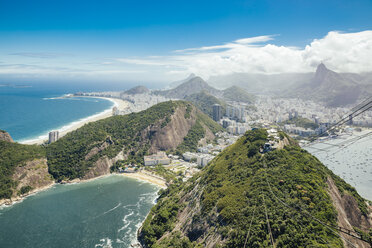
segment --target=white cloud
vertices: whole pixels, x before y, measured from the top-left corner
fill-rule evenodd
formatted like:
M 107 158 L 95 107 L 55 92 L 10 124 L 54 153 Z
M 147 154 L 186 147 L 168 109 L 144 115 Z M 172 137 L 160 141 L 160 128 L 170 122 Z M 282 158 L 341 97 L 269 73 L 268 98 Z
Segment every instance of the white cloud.
M 207 78 L 211 76 L 227 74 L 236 72 L 247 73 L 264 73 L 271 74 L 276 73 L 307 72 L 314 71 L 316 66 L 323 61 L 329 68 L 339 72 L 357 72 L 372 71 L 372 31 L 366 31 L 354 33 L 345 33 L 333 31 L 327 34 L 323 39 L 315 39 L 303 49 L 294 47 L 284 46 L 279 46 L 272 44 L 267 44 L 259 45 L 258 43 L 268 42 L 273 40 L 273 36 L 268 35 L 241 39 L 225 44 L 212 46 L 205 46 L 197 48 L 189 48 L 181 50 L 177 50 L 178 55 L 160 57 L 144 58 L 132 61 L 135 63 L 145 65 L 162 65 L 168 68 L 167 74 L 184 76 L 190 73 L 194 73 L 203 77 Z M 131 59 L 124 62 L 130 63 Z
M 217 50 L 226 49 L 232 49 L 250 45 L 250 46 L 254 46 L 253 44 L 266 42 L 273 39 L 272 36 L 271 36 L 265 35 L 267 36 L 261 36 L 246 38 L 236 40 L 233 42 L 228 43 L 221 45 L 210 46 L 206 46 L 195 48 L 190 48 L 179 50 L 173 51 L 178 53 L 189 52 L 193 52 L 198 51 L 196 52 L 205 51 Z
M 266 42 L 272 40 L 273 40 L 273 36 L 269 36 L 267 35 L 265 36 L 260 36 L 248 38 L 239 39 L 235 41 L 236 43 L 243 44 L 250 44 Z
M 271 74 L 275 73 L 308 72 L 314 71 L 316 66 L 323 61 L 330 69 L 340 72 L 357 72 L 372 71 L 372 31 L 348 33 L 333 31 L 320 39 L 315 39 L 309 44 L 303 48 L 299 48 L 272 44 L 275 35 L 269 35 L 244 38 L 222 44 L 185 49 L 172 52 L 168 55 L 122 58 L 99 58 L 90 59 L 76 56 L 70 59 L 59 58 L 58 54 L 38 53 L 16 53 L 3 57 L 3 62 L 0 66 L 0 74 L 54 75 L 73 76 L 85 76 L 94 77 L 94 75 L 123 79 L 134 78 L 140 80 L 147 79 L 147 81 L 161 81 L 165 82 L 179 79 L 193 73 L 207 79 L 212 76 L 234 73 L 264 73 Z M 26 64 L 24 60 L 18 57 L 33 57 Z M 52 63 L 44 58 L 56 58 Z
M 332 69 L 344 72 L 355 72 L 372 71 L 372 31 L 363 31 L 365 32 L 351 33 L 329 32 L 327 36 L 321 39 L 315 40 L 302 51 L 302 56 L 305 64 L 309 66 L 313 66 L 323 61 Z

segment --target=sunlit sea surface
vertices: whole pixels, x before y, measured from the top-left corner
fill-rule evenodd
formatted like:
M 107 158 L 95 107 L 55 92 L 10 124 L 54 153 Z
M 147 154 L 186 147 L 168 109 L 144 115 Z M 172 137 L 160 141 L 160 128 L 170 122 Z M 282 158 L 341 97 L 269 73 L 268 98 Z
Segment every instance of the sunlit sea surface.
M 38 86 L 22 88 L 1 86 L 0 89 L 0 129 L 9 132 L 13 139 L 19 142 L 41 138 L 47 138 L 48 131 L 65 129 L 73 123 L 93 115 L 106 111 L 110 111 L 113 105 L 111 101 L 95 98 L 60 98 L 67 93 L 74 93 L 74 90 L 65 88 L 61 89 L 57 89 L 54 87 Z

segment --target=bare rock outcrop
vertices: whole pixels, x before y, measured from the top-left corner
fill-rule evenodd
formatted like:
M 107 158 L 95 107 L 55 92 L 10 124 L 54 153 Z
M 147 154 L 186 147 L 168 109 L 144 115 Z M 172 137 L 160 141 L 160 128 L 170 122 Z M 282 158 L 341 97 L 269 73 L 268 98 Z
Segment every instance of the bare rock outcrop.
M 12 138 L 9 134 L 9 133 L 6 132 L 2 130 L 0 130 L 0 140 L 6 141 L 9 142 L 14 142 Z
M 151 146 L 149 150 L 150 153 L 156 153 L 157 151 L 164 150 L 173 149 L 177 147 L 178 145 L 182 143 L 183 139 L 188 133 L 191 128 L 195 123 L 196 120 L 195 115 L 195 109 L 193 109 L 190 115 L 190 118 L 185 118 L 185 112 L 186 112 L 185 108 L 177 108 L 174 114 L 170 118 L 170 122 L 164 127 L 158 126 L 154 126 L 144 131 L 149 138 L 151 138 Z
M 19 197 L 18 192 L 20 192 L 23 187 L 31 187 L 29 191 L 21 196 L 24 196 L 42 190 L 45 188 L 49 187 L 55 183 L 52 177 L 48 172 L 48 167 L 46 158 L 41 158 L 26 162 L 26 164 L 22 166 L 17 166 L 12 177 L 13 180 L 17 182 L 17 186 L 14 195 L 15 199 Z
M 359 228 L 365 231 L 372 227 L 372 223 L 371 219 L 362 214 L 361 210 L 359 209 L 358 204 L 355 198 L 348 194 L 341 194 L 331 177 L 328 177 L 327 181 L 328 187 L 328 192 L 338 213 L 338 225 L 346 229 L 351 230 L 355 227 Z M 348 235 L 340 232 L 343 238 L 344 246 L 347 247 L 351 247 L 347 241 L 351 242 L 353 244 L 357 247 L 364 248 L 370 247 L 367 243 L 351 237 Z
M 109 159 L 106 155 L 95 162 L 93 167 L 90 168 L 90 169 L 85 175 L 82 179 L 85 180 L 94 178 L 100 176 L 106 175 L 110 173 L 110 167 L 114 165 L 117 161 L 125 159 L 124 158 L 124 156 L 122 150 L 117 156 L 111 159 Z

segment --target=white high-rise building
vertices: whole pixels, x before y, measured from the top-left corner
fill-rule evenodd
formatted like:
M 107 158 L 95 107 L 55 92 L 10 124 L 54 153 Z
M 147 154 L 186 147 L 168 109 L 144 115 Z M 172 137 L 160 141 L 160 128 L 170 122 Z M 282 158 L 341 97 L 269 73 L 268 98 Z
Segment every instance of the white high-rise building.
M 52 131 L 50 132 L 49 133 L 49 144 L 54 142 L 58 140 L 59 136 L 59 131 Z

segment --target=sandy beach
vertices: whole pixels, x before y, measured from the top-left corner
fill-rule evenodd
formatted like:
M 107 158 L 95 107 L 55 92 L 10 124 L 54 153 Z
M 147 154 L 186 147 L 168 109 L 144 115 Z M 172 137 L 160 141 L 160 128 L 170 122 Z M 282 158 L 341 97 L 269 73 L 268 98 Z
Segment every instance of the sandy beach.
M 69 124 L 65 126 L 60 129 L 56 129 L 59 131 L 59 137 L 62 137 L 68 133 L 77 129 L 90 122 L 92 122 L 112 116 L 112 108 L 116 107 L 120 110 L 124 109 L 128 106 L 128 102 L 125 101 L 120 99 L 115 98 L 97 97 L 91 97 L 94 98 L 99 98 L 108 100 L 114 103 L 114 106 L 113 107 L 102 112 L 97 114 L 77 121 Z M 26 144 L 41 144 L 48 139 L 46 134 L 40 138 L 21 142 L 19 143 Z M 88 96 L 83 96 L 86 97 L 90 97 Z
M 150 172 L 146 172 L 138 171 L 140 172 L 132 173 L 113 173 L 116 175 L 124 176 L 138 180 L 147 182 L 153 184 L 162 188 L 166 188 L 166 182 L 165 180 L 160 178 L 159 176 L 153 175 L 152 176 Z M 0 208 L 14 205 L 14 204 L 22 202 L 23 200 L 29 196 L 33 195 L 51 188 L 52 187 L 57 184 L 55 182 L 43 187 L 37 188 L 26 194 L 22 196 L 18 196 L 14 198 L 10 199 L 0 199 Z M 96 180 L 100 178 L 107 177 L 113 175 L 114 174 L 106 174 L 97 177 L 81 180 L 83 179 L 76 179 L 69 181 L 65 183 L 70 184 L 82 183 Z
M 145 181 L 156 185 L 162 188 L 166 188 L 166 182 L 164 179 L 160 179 L 160 177 L 154 176 L 151 175 L 151 174 L 140 171 L 141 172 L 129 173 L 118 173 L 118 175 L 121 175 L 127 177 L 133 178 L 139 180 Z

